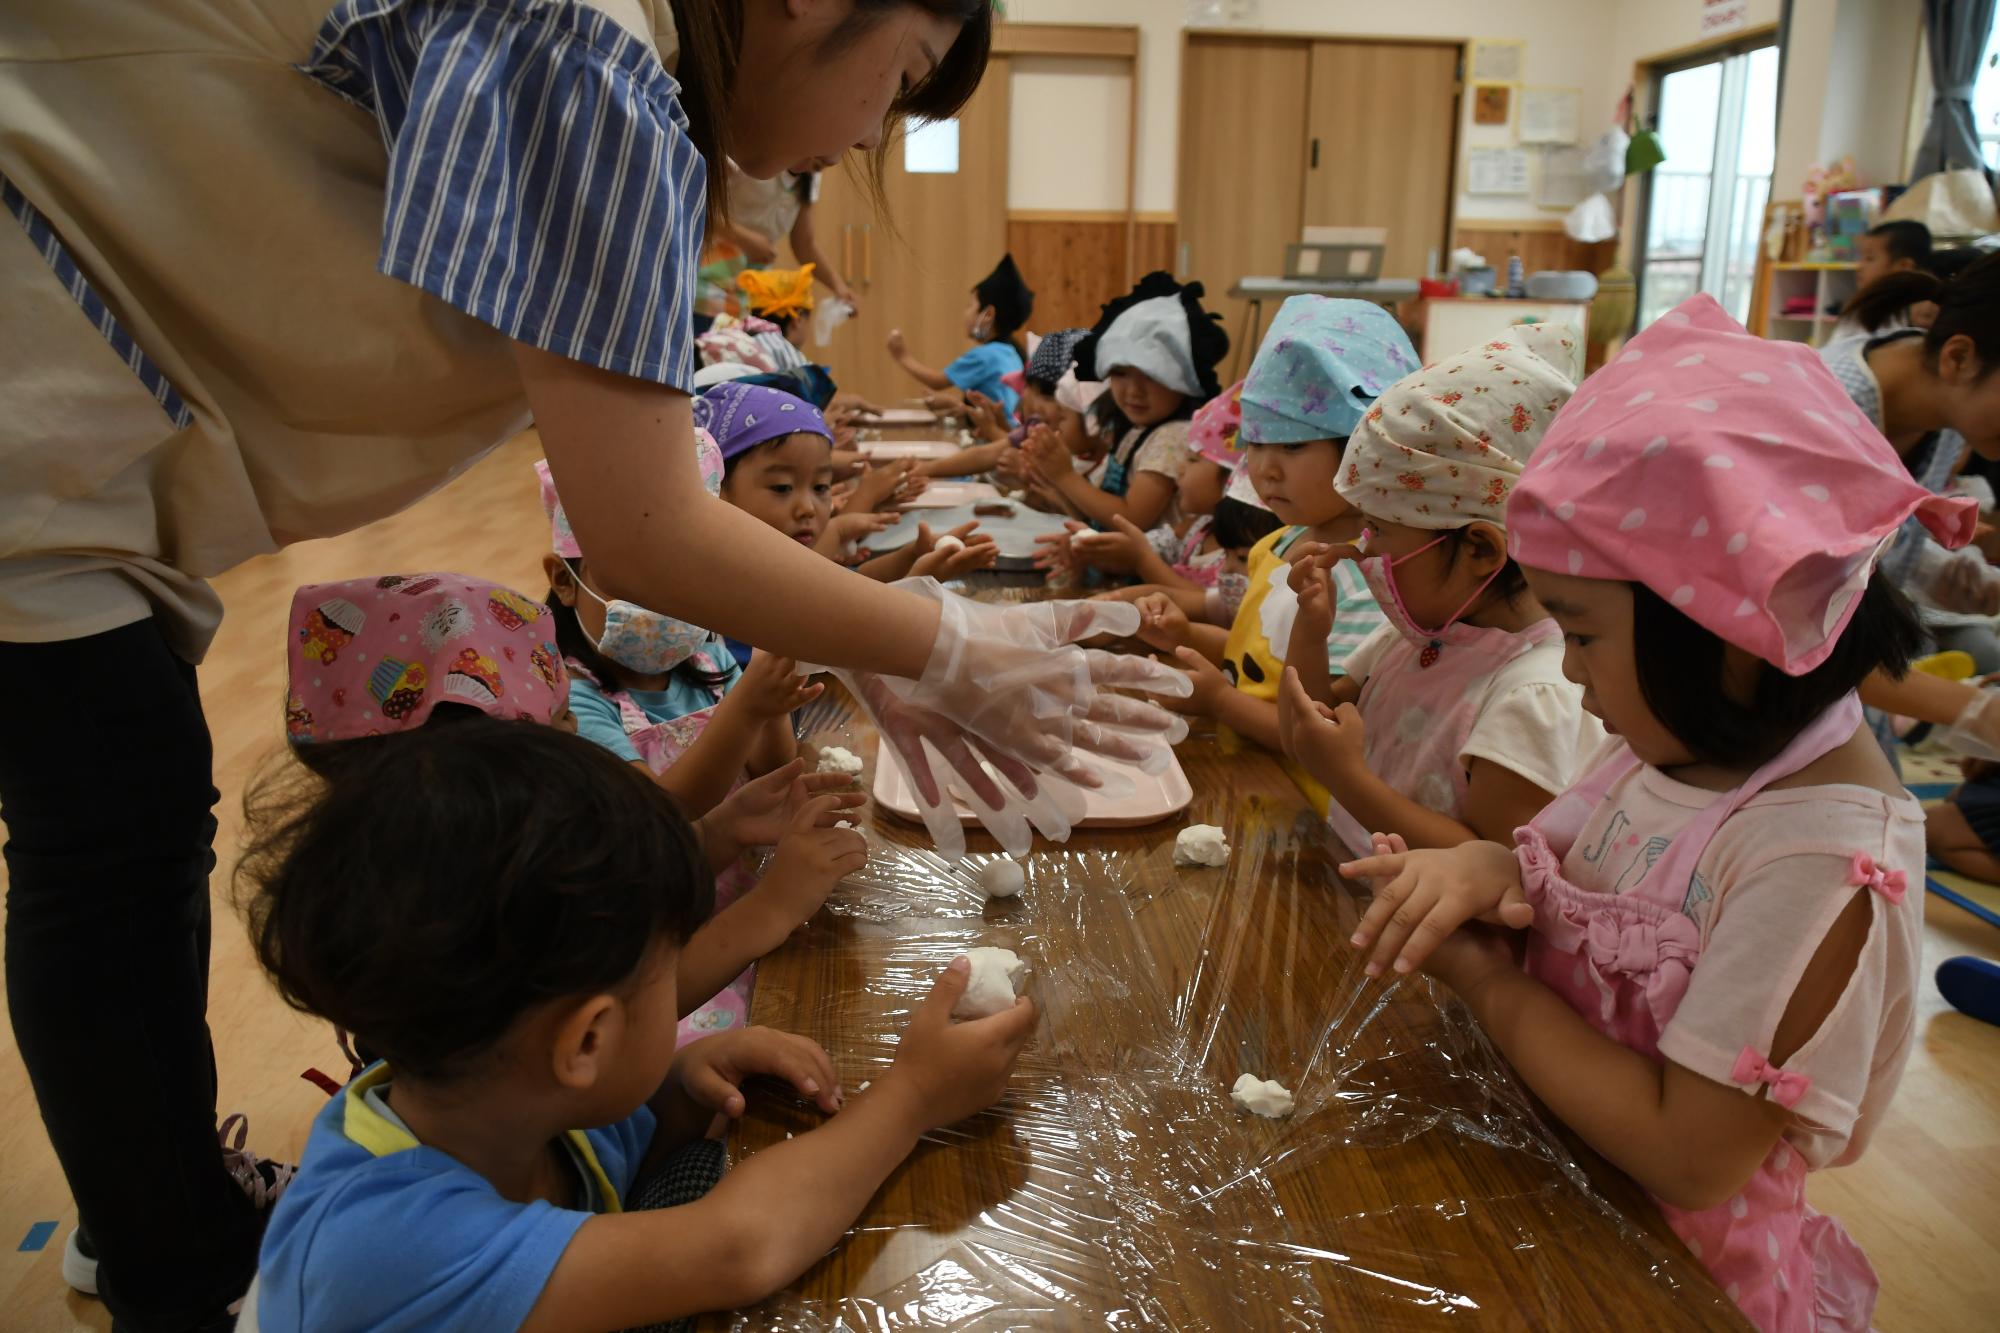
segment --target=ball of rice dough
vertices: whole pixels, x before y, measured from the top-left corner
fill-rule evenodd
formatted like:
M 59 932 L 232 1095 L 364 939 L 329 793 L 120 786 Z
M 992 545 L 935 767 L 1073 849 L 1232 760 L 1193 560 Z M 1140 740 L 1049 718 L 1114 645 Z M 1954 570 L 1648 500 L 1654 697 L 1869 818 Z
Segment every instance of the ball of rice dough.
M 1025 872 L 1020 863 L 1009 858 L 1001 857 L 987 863 L 979 871 L 979 882 L 988 899 L 1017 897 L 1025 885 Z
M 933 547 L 934 552 L 941 553 L 949 553 L 962 550 L 965 544 L 962 539 L 949 534 L 936 538 Z
M 966 989 L 952 1008 L 952 1017 L 962 1019 L 978 1019 L 1000 1013 L 1015 1006 L 1017 987 L 1025 972 L 1025 965 L 1013 951 L 995 947 L 976 947 L 965 951 L 971 967 Z

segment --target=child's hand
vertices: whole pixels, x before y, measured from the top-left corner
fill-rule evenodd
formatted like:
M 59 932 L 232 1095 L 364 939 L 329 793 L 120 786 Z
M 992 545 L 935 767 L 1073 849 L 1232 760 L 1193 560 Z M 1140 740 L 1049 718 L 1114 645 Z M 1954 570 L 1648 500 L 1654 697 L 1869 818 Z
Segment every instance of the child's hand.
M 1192 643 L 1192 629 L 1185 611 L 1165 592 L 1154 592 L 1138 599 L 1137 604 L 1141 619 L 1138 637 L 1151 647 L 1170 652 Z
M 796 659 L 770 654 L 760 649 L 753 649 L 750 661 L 729 694 L 760 720 L 785 717 L 824 693 L 825 686 L 798 673 Z
M 1324 543 L 1300 541 L 1285 554 L 1288 565 L 1288 583 L 1294 593 L 1303 595 L 1309 587 L 1320 584 L 1331 567 L 1340 558 L 1334 548 Z
M 837 561 L 845 559 L 850 549 L 857 546 L 866 537 L 893 525 L 898 519 L 896 515 L 877 513 L 866 510 L 852 510 L 832 516 L 814 546 L 815 551 Z
M 969 961 L 961 957 L 951 963 L 905 1029 L 898 1044 L 894 1065 L 880 1082 L 900 1084 L 909 1091 L 921 1124 L 928 1129 L 956 1122 L 982 1110 L 1001 1098 L 1020 1054 L 1034 1030 L 1038 1011 L 1032 1000 L 1021 996 L 1010 1010 L 982 1019 L 954 1024 L 950 1011 L 965 989 L 969 975 Z
M 766 775 L 741 784 L 701 820 L 705 833 L 725 840 L 734 851 L 777 843 L 802 808 L 816 797 L 829 796 L 832 803 L 819 811 L 819 825 L 830 828 L 848 812 L 865 805 L 867 797 L 855 788 L 852 776 L 839 773 L 805 773 L 803 759 L 796 759 Z
M 834 793 L 814 797 L 799 807 L 779 841 L 775 852 L 754 893 L 772 895 L 796 926 L 816 912 L 842 878 L 863 868 L 867 863 L 868 847 L 863 835 L 853 828 L 822 827 L 823 816 L 843 807 L 842 795 Z
M 913 577 L 934 577 L 945 583 L 977 570 L 991 567 L 998 558 L 997 546 L 990 535 L 977 533 L 978 523 L 974 520 L 953 529 L 947 534 L 962 543 L 958 548 L 939 551 L 927 525 L 920 523 L 918 542 L 920 553 L 908 572 Z
M 735 1118 L 742 1115 L 746 1106 L 740 1085 L 750 1077 L 767 1076 L 782 1079 L 829 1114 L 839 1110 L 844 1096 L 828 1053 L 811 1039 L 759 1025 L 702 1037 L 683 1048 L 675 1058 L 669 1075 L 685 1096 L 700 1107 Z
M 993 471 L 1000 479 L 1016 486 L 1025 486 L 1029 479 L 1029 463 L 1023 450 L 1019 448 L 1011 448 L 1004 451 L 996 461 Z
M 1220 669 L 1192 646 L 1181 646 L 1173 650 L 1178 662 L 1188 674 L 1192 691 L 1184 700 L 1161 695 L 1159 701 L 1179 714 L 1194 716 L 1214 716 L 1218 710 L 1218 701 L 1232 686 Z
M 1004 410 L 997 402 L 976 391 L 968 391 L 965 396 L 965 406 L 969 429 L 981 439 L 990 442 L 1005 440 L 1009 434 Z
M 1491 927 L 1475 922 L 1464 925 L 1441 941 L 1425 961 L 1424 970 L 1463 997 L 1469 996 L 1495 974 L 1518 971 L 1519 964 L 1512 941 Z
M 955 387 L 942 390 L 928 391 L 923 396 L 924 404 L 935 412 L 947 414 L 962 414 L 965 410 L 965 401 L 963 391 Z
M 1054 486 L 1061 477 L 1074 474 L 1075 470 L 1070 453 L 1058 434 L 1045 424 L 1039 424 L 1029 429 L 1021 449 L 1034 475 L 1046 484 Z
M 903 333 L 899 328 L 890 330 L 886 342 L 887 350 L 892 357 L 900 359 L 907 354 L 907 343 Z
M 1115 515 L 1112 520 L 1115 531 L 1079 531 L 1072 539 L 1073 548 L 1083 561 L 1098 568 L 1116 572 L 1130 572 L 1138 568 L 1143 558 L 1152 548 L 1145 533 L 1123 515 Z
M 1290 640 L 1287 646 L 1287 661 L 1317 662 L 1324 660 L 1332 633 L 1334 596 L 1329 573 L 1306 562 L 1293 566 L 1288 579 L 1297 596 L 1297 606 Z M 1306 577 L 1301 580 L 1301 570 L 1306 571 Z
M 909 490 L 916 473 L 916 460 L 902 459 L 869 468 L 862 473 L 849 494 L 843 512 L 849 513 L 874 511 L 892 507 L 906 491 L 912 496 L 922 490 L 920 485 L 915 492 Z
M 1478 921 L 1520 929 L 1531 925 L 1534 911 L 1523 895 L 1518 861 L 1512 848 L 1479 840 L 1448 849 L 1409 851 L 1401 836 L 1376 834 L 1375 855 L 1340 866 L 1343 876 L 1368 881 L 1375 897 L 1350 941 L 1358 949 L 1374 948 L 1365 970 L 1369 976 L 1380 976 L 1388 967 L 1403 975 L 1424 964 L 1431 953 L 1466 922 Z
M 1308 696 L 1294 668 L 1286 666 L 1279 690 L 1279 726 L 1281 741 L 1286 753 L 1326 786 L 1335 787 L 1345 775 L 1366 769 L 1366 728 L 1358 709 L 1348 702 L 1331 709 Z
M 1072 520 L 1066 522 L 1062 531 L 1040 535 L 1035 539 L 1038 550 L 1034 558 L 1035 568 L 1045 572 L 1074 569 L 1076 564 L 1074 542 L 1079 535 L 1089 531 L 1087 524 Z

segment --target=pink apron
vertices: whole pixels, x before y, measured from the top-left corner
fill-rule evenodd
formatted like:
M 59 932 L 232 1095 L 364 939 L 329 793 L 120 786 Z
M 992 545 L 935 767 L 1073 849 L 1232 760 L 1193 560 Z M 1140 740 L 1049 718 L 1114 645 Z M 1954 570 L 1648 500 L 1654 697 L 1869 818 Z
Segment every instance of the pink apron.
M 1861 721 L 1860 703 L 1851 695 L 1821 716 L 1739 788 L 1720 795 L 1688 824 L 1634 889 L 1626 893 L 1588 892 L 1563 878 L 1562 861 L 1610 787 L 1641 762 L 1627 747 L 1559 797 L 1517 836 L 1524 890 L 1536 913 L 1523 966 L 1601 1032 L 1656 1060 L 1660 1036 L 1679 1007 L 1702 947 L 1701 931 L 1681 909 L 1700 856 L 1723 821 L 1771 782 L 1796 772 L 1851 738 Z M 1868 1328 L 1878 1283 L 1865 1255 L 1838 1223 L 1805 1204 L 1806 1161 L 1781 1138 L 1743 1190 L 1725 1205 L 1695 1213 L 1660 1203 L 1665 1219 L 1752 1323 L 1767 1333 Z M 1746 1047 L 1732 1072 L 1736 1083 L 1769 1086 L 1773 1099 L 1788 1107 L 1802 1097 L 1809 1079 L 1770 1065 L 1767 1052 Z
M 718 705 L 660 722 L 652 722 L 626 692 L 592 680 L 592 684 L 618 707 L 627 738 L 653 773 L 661 774 L 692 746 L 713 716 Z M 755 980 L 754 962 L 723 990 L 679 1021 L 677 1048 L 714 1032 L 746 1026 Z M 756 882 L 756 876 L 742 857 L 715 876 L 715 911 L 719 913 Z M 583 674 L 572 662 L 572 671 Z
M 1519 632 L 1462 625 L 1451 626 L 1441 649 L 1427 667 L 1420 660 L 1437 642 L 1420 645 L 1399 634 L 1371 671 L 1357 702 L 1366 723 L 1365 756 L 1368 770 L 1398 792 L 1439 813 L 1459 818 L 1470 786 L 1460 755 L 1477 721 L 1487 679 L 1515 657 L 1561 635 L 1553 620 L 1544 619 Z M 1328 822 L 1354 855 L 1368 855 L 1372 848 L 1371 833 L 1334 800 L 1328 804 Z

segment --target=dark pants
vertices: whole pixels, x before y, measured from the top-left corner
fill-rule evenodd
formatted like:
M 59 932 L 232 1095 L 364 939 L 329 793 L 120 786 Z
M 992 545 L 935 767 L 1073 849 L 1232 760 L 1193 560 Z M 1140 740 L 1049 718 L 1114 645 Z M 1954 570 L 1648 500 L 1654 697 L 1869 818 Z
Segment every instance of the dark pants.
M 90 637 L 46 644 L 0 644 L 0 817 L 7 827 L 6 988 L 13 1028 L 45 1125 L 99 1259 L 100 1294 L 119 1327 L 141 1333 L 186 1329 L 218 1316 L 242 1292 L 254 1270 L 261 1219 L 224 1167 L 216 1136 L 216 1068 L 205 1016 L 210 945 L 209 873 L 215 862 L 211 745 L 192 666 L 174 655 L 152 619 Z

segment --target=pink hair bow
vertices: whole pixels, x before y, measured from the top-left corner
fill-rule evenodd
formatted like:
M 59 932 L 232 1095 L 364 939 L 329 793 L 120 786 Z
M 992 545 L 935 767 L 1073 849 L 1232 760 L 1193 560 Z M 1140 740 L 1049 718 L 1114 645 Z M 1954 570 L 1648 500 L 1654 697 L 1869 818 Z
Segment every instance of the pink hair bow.
M 1739 1054 L 1732 1069 L 1731 1078 L 1734 1083 L 1751 1085 L 1764 1084 L 1769 1085 L 1773 1099 L 1787 1109 L 1795 1107 L 1805 1094 L 1811 1083 L 1810 1077 L 1786 1071 L 1772 1064 L 1752 1047 L 1746 1045 Z
M 1866 887 L 1878 893 L 1892 905 L 1900 905 L 1904 902 L 1908 885 L 1908 875 L 1902 870 L 1885 871 L 1865 853 L 1856 853 L 1851 862 L 1852 885 Z

